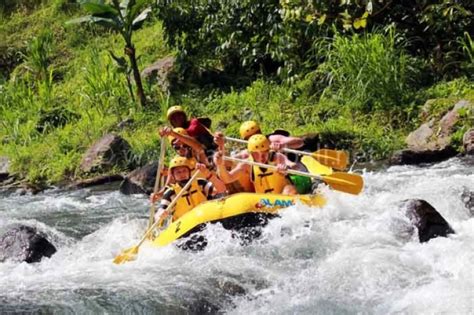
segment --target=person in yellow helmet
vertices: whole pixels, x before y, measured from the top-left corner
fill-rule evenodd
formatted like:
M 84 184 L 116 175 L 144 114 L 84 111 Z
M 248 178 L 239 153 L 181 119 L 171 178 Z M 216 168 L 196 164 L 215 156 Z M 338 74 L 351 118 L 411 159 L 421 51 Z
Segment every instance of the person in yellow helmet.
M 266 136 L 259 134 L 255 134 L 249 138 L 247 148 L 249 155 L 249 160 L 261 163 L 277 166 L 277 169 L 262 168 L 257 166 L 252 166 L 245 163 L 239 163 L 234 168 L 229 171 L 225 165 L 222 152 L 217 152 L 214 158 L 214 162 L 218 169 L 219 174 L 224 183 L 230 183 L 238 180 L 240 176 L 247 176 L 253 184 L 255 192 L 259 193 L 290 194 L 296 194 L 296 189 L 287 178 L 286 170 L 289 168 L 295 168 L 296 164 L 288 160 L 285 155 L 271 150 L 271 145 L 270 141 Z
M 218 177 L 208 170 L 204 164 L 199 163 L 194 165 L 190 159 L 180 156 L 176 156 L 170 161 L 169 170 L 170 177 L 173 177 L 175 183 L 168 186 L 160 202 L 155 218 L 156 221 L 162 216 L 167 216 L 172 214 L 173 220 L 176 220 L 202 202 L 222 196 L 226 190 L 225 185 Z M 189 189 L 177 202 L 174 209 L 166 209 L 174 198 L 186 184 L 191 177 L 192 169 L 195 167 L 201 173 L 204 178 L 199 178 L 193 181 Z M 152 194 L 151 200 L 154 203 L 161 197 L 157 194 Z
M 216 148 L 216 146 L 213 140 L 213 136 L 210 130 L 211 125 L 212 121 L 208 118 L 194 118 L 188 119 L 188 118 L 182 106 L 173 106 L 168 109 L 167 114 L 167 118 L 173 128 L 179 127 L 186 130 L 189 136 L 194 138 L 200 143 L 204 146 L 207 156 L 210 156 Z
M 205 156 L 204 148 L 198 141 L 191 137 L 189 137 L 185 129 L 180 127 L 172 129 L 169 127 L 164 127 L 159 130 L 159 135 L 162 137 L 167 137 L 171 145 L 175 151 L 177 155 L 184 157 L 189 159 L 192 165 L 191 170 L 194 171 L 195 167 L 194 167 L 197 163 L 201 163 L 210 168 L 210 164 L 206 155 Z M 157 196 L 161 196 L 165 193 L 166 187 L 174 183 L 174 178 L 171 176 L 167 176 L 165 186 L 159 190 L 156 194 Z
M 304 145 L 304 141 L 299 137 L 295 137 L 289 136 L 289 133 L 283 130 L 276 130 L 271 134 L 266 135 L 267 137 L 277 150 L 284 148 L 299 149 Z M 246 121 L 240 125 L 239 131 L 241 139 L 248 140 L 252 136 L 256 134 L 262 134 L 261 129 L 258 123 L 254 121 Z

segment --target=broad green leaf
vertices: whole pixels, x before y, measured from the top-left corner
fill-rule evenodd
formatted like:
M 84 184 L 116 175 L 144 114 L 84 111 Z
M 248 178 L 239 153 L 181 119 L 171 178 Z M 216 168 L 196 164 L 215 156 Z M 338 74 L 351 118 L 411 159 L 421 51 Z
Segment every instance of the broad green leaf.
M 93 15 L 98 16 L 108 14 L 116 15 L 119 13 L 116 9 L 109 5 L 90 2 L 87 2 L 83 4 L 84 9 L 89 13 Z
M 120 22 L 117 20 L 112 19 L 108 18 L 97 17 L 93 16 L 91 19 L 91 22 L 97 24 L 113 29 L 117 31 L 120 31 L 121 27 Z
M 70 20 L 65 23 L 66 25 L 75 24 L 83 23 L 88 22 L 93 22 L 92 18 L 94 17 L 91 15 L 86 15 L 88 16 L 84 16 Z

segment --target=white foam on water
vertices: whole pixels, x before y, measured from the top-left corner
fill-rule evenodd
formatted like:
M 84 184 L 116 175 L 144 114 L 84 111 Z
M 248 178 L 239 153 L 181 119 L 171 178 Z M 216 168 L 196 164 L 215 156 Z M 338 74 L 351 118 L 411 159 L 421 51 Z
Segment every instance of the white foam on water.
M 429 167 L 392 167 L 385 171 L 364 174 L 366 189 L 361 195 L 356 196 L 325 190 L 329 203 L 323 208 L 313 208 L 299 204 L 285 209 L 263 229 L 261 238 L 245 246 L 219 224 L 210 225 L 203 233 L 208 241 L 206 249 L 197 253 L 181 250 L 173 245 L 162 248 L 154 248 L 145 243 L 140 249 L 136 260 L 122 265 L 113 264 L 112 259 L 124 249 L 136 244 L 145 231 L 147 199 L 142 196 L 127 197 L 112 193 L 82 197 L 56 196 L 60 206 L 54 202 L 54 198 L 35 199 L 36 205 L 45 205 L 41 211 L 66 211 L 71 208 L 86 212 L 92 207 L 90 215 L 103 221 L 95 231 L 78 239 L 57 231 L 54 227 L 41 225 L 41 215 L 34 223 L 40 229 L 63 240 L 54 256 L 37 264 L 0 263 L 0 292 L 9 292 L 0 297 L 13 305 L 17 301 L 43 305 L 45 297 L 52 305 L 99 312 L 122 311 L 141 306 L 141 313 L 162 307 L 166 310 L 189 311 L 186 305 L 203 299 L 219 306 L 222 311 L 233 314 L 286 314 L 291 313 L 314 314 L 466 314 L 473 313 L 474 287 L 474 220 L 459 196 L 465 187 L 474 192 L 474 171 L 454 159 Z M 424 199 L 434 206 L 451 224 L 456 233 L 446 238 L 439 238 L 420 244 L 411 224 L 400 205 L 400 201 L 412 198 Z M 9 222 L 28 220 L 13 209 L 0 211 L 0 217 Z M 101 210 L 110 214 L 101 218 Z M 113 307 L 103 300 L 113 301 Z

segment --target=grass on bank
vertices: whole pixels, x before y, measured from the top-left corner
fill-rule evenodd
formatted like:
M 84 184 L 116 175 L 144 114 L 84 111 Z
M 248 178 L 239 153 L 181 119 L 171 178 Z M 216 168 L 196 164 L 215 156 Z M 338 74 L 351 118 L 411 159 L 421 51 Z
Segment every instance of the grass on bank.
M 259 79 L 243 90 L 220 91 L 196 90 L 168 97 L 155 86 L 145 86 L 151 106 L 142 110 L 130 96 L 124 77 L 118 71 L 109 55 L 108 49 L 122 56 L 123 43 L 118 35 L 85 26 L 64 27 L 63 23 L 79 13 L 45 5 L 29 14 L 18 12 L 8 18 L 0 29 L 7 39 L 7 43 L 25 54 L 25 62 L 16 68 L 9 81 L 0 85 L 0 154 L 11 157 L 13 171 L 33 182 L 55 182 L 85 176 L 77 170 L 83 154 L 92 143 L 108 132 L 115 132 L 123 136 L 132 146 L 134 162 L 139 165 L 157 157 L 159 142 L 156 132 L 157 127 L 165 123 L 164 114 L 168 105 L 183 104 L 192 116 L 208 116 L 213 118 L 213 130 L 222 130 L 232 136 L 237 136 L 240 123 L 251 118 L 260 121 L 265 133 L 277 129 L 285 129 L 296 135 L 319 132 L 323 141 L 342 149 L 350 149 L 358 160 L 382 159 L 403 146 L 404 138 L 420 121 L 419 110 L 428 98 L 439 98 L 432 111 L 432 115 L 439 115 L 460 98 L 473 97 L 474 84 L 466 79 L 444 82 L 428 88 L 418 85 L 415 79 L 424 65 L 406 55 L 402 47 L 395 46 L 394 33 L 380 33 L 336 38 L 326 48 L 326 62 L 292 86 Z M 173 53 L 163 43 L 163 35 L 160 23 L 152 21 L 134 35 L 141 68 L 160 58 Z M 49 48 L 31 44 L 41 36 L 53 36 Z M 133 122 L 120 130 L 117 124 L 126 119 Z M 465 129 L 469 122 L 463 121 L 457 132 Z M 36 67 L 34 60 L 40 61 Z

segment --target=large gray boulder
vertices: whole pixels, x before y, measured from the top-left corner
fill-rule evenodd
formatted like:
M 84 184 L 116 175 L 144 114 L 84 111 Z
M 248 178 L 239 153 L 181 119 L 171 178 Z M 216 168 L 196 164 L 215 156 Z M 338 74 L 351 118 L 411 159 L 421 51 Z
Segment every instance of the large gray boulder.
M 125 167 L 131 166 L 132 156 L 131 148 L 128 142 L 121 137 L 115 134 L 107 134 L 95 142 L 86 152 L 83 157 L 80 167 L 81 171 L 85 173 L 90 173 L 100 171 L 104 171 L 112 169 L 114 166 Z
M 122 182 L 120 186 L 120 192 L 127 195 L 132 194 L 150 194 L 153 192 L 156 175 L 158 164 L 159 163 L 155 161 L 148 164 L 140 168 L 134 170 L 127 175 Z
M 56 248 L 46 239 L 46 235 L 29 226 L 20 225 L 12 228 L 0 237 L 0 262 L 3 262 L 7 260 L 18 262 L 25 262 L 30 263 L 39 262 L 44 257 L 51 257 L 56 252 Z
M 158 60 L 145 68 L 140 75 L 151 83 L 156 83 L 161 89 L 161 90 L 166 92 L 170 89 L 171 75 L 174 69 L 176 58 L 172 56 L 168 56 Z
M 434 207 L 424 200 L 418 199 L 405 200 L 402 205 L 406 210 L 406 214 L 407 216 L 418 230 L 419 242 L 426 242 L 429 240 L 440 236 L 445 237 L 449 234 L 455 233 L 448 223 Z
M 472 110 L 473 104 L 466 100 L 461 100 L 438 121 L 433 118 L 423 124 L 416 130 L 410 133 L 406 139 L 407 147 L 406 149 L 395 152 L 389 162 L 394 165 L 427 163 L 438 162 L 453 157 L 458 153 L 451 143 L 451 137 L 456 128 L 456 125 L 460 117 L 459 112 L 463 109 Z M 428 101 L 425 105 L 422 114 L 428 111 L 433 101 Z M 425 113 L 424 118 L 429 115 Z

